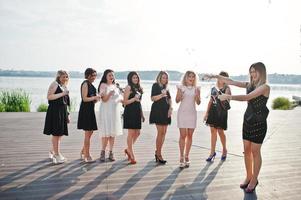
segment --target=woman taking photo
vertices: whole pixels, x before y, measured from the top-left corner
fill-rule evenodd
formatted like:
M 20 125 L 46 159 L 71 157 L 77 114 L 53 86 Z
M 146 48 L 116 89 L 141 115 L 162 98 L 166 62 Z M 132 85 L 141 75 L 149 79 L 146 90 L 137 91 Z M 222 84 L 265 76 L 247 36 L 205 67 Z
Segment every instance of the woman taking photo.
M 153 102 L 151 109 L 150 116 L 149 120 L 150 124 L 156 124 L 157 131 L 156 144 L 155 158 L 156 162 L 160 163 L 161 164 L 165 164 L 167 161 L 163 159 L 162 154 L 161 152 L 165 137 L 168 125 L 171 124 L 172 104 L 170 93 L 168 89 L 167 90 L 168 80 L 168 76 L 167 72 L 161 70 L 157 76 L 156 81 L 157 82 L 152 85 L 151 95 L 151 99 Z
M 145 120 L 140 102 L 142 98 L 143 91 L 140 85 L 140 79 L 137 72 L 132 71 L 128 74 L 127 78 L 128 84 L 125 89 L 124 96 L 124 105 L 123 126 L 124 129 L 128 129 L 127 143 L 127 147 L 124 151 L 127 156 L 128 156 L 129 164 L 136 164 L 136 162 L 133 150 L 133 145 L 136 141 L 140 134 L 141 125 L 142 123 L 141 122 Z
M 95 107 L 95 103 L 100 100 L 100 96 L 97 95 L 96 90 L 92 83 L 94 82 L 97 76 L 97 74 L 95 70 L 91 68 L 87 68 L 85 71 L 85 79 L 81 85 L 81 97 L 82 99 L 79 111 L 78 118 L 77 128 L 79 129 L 83 129 L 85 135 L 84 140 L 84 144 L 80 154 L 81 160 L 82 158 L 85 163 L 90 163 L 95 162 L 95 161 L 90 154 L 90 140 L 93 133 L 93 131 L 97 130 L 97 126 L 94 108 Z
M 245 95 L 229 95 L 225 94 L 218 96 L 221 101 L 225 100 L 248 101 L 248 105 L 244 115 L 243 128 L 243 135 L 242 133 L 244 148 L 244 156 L 246 172 L 246 178 L 240 186 L 245 192 L 250 193 L 254 192 L 255 189 L 258 184 L 258 177 L 260 170 L 262 162 L 261 153 L 261 147 L 267 131 L 267 118 L 269 111 L 266 105 L 269 97 L 270 91 L 270 87 L 266 83 L 267 76 L 266 71 L 265 65 L 260 62 L 251 65 L 249 69 L 250 82 L 241 82 L 235 81 L 223 76 L 219 75 L 210 75 L 204 76 L 210 78 L 216 78 L 226 83 L 226 84 L 246 88 L 247 94 Z
M 44 129 L 43 133 L 47 135 L 52 135 L 52 149 L 49 153 L 49 157 L 51 158 L 53 163 L 56 164 L 64 163 L 66 159 L 60 152 L 60 144 L 62 136 L 64 135 L 68 136 L 68 130 L 67 123 L 69 123 L 69 118 L 67 110 L 67 105 L 71 106 L 70 105 L 69 96 L 68 97 L 69 92 L 66 86 L 68 82 L 69 78 L 68 73 L 63 70 L 58 70 L 55 81 L 51 83 L 49 87 L 47 97 L 49 105 L 47 110 L 45 122 Z

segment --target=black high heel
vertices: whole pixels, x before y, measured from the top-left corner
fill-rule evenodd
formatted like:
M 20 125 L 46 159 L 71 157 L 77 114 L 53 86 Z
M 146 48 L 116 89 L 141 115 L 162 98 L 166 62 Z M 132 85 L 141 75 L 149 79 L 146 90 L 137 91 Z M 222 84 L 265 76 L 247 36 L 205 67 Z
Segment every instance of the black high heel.
M 155 154 L 155 158 L 156 162 L 160 163 L 161 164 L 166 164 L 167 161 L 159 158 L 159 156 Z
M 209 156 L 206 160 L 208 162 L 212 162 L 214 159 L 216 155 L 216 152 L 214 152 L 214 154 Z
M 244 183 L 240 184 L 240 188 L 243 189 L 247 188 L 248 185 L 250 181 L 246 182 L 248 183 Z
M 255 190 L 258 184 L 258 182 L 257 180 L 255 187 L 251 189 L 248 187 L 247 187 L 243 190 L 247 193 L 253 193 Z

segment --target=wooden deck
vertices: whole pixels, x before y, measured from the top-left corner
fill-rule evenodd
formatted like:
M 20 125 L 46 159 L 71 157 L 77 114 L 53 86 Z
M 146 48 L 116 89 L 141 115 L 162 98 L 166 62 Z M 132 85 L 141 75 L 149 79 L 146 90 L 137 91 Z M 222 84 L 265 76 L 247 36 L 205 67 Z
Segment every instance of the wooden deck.
M 200 123 L 194 135 L 193 146 L 191 150 L 191 166 L 183 170 L 178 169 L 178 130 L 176 126 L 176 112 L 173 116 L 173 123 L 169 128 L 164 147 L 164 156 L 169 162 L 164 166 L 157 165 L 154 161 L 154 148 L 156 131 L 154 126 L 147 123 L 143 125 L 142 133 L 135 147 L 138 163 L 134 165 L 128 165 L 122 152 L 125 146 L 126 134 L 117 138 L 115 148 L 116 162 L 84 164 L 79 160 L 79 152 L 82 144 L 83 136 L 82 132 L 76 129 L 77 112 L 72 114 L 73 121 L 69 127 L 70 135 L 63 138 L 62 152 L 68 159 L 67 163 L 60 165 L 52 165 L 47 157 L 50 146 L 50 138 L 42 134 L 45 113 L 0 113 L 0 199 L 111 199 L 194 199 L 278 199 L 301 199 L 301 134 L 300 130 L 301 124 L 301 107 L 291 111 L 270 111 L 268 134 L 262 148 L 263 164 L 256 193 L 252 194 L 246 194 L 239 188 L 239 184 L 244 178 L 244 164 L 242 150 L 241 130 L 243 113 L 231 110 L 229 116 L 229 129 L 226 133 L 228 145 L 228 159 L 224 162 L 219 161 L 222 152 L 218 151 L 215 161 L 209 165 L 205 160 L 209 153 L 210 139 L 209 128 Z M 99 157 L 100 144 L 98 132 L 92 137 L 92 154 L 95 158 Z M 202 121 L 203 113 L 199 113 L 198 122 Z M 216 149 L 221 150 L 219 142 Z

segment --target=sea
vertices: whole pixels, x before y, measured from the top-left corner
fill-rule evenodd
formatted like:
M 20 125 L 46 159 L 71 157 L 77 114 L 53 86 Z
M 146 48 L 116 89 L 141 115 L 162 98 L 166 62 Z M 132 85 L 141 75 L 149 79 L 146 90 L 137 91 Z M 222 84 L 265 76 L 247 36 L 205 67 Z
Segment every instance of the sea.
M 47 103 L 47 93 L 49 85 L 55 80 L 51 77 L 0 77 L 0 91 L 18 89 L 22 89 L 30 95 L 31 101 L 31 112 L 36 112 L 38 106 L 42 103 Z M 292 96 L 297 96 L 301 97 L 301 85 L 277 84 L 270 84 L 271 90 L 270 97 L 268 103 L 268 107 L 271 108 L 272 102 L 274 98 L 280 97 L 284 97 L 288 98 L 292 101 Z M 80 90 L 80 86 L 84 79 L 78 78 L 71 78 L 69 81 L 68 88 L 74 111 L 78 111 L 81 101 Z M 210 99 L 210 91 L 213 86 L 215 86 L 215 82 L 199 82 L 198 84 L 201 88 L 201 104 L 196 107 L 198 111 L 206 111 L 208 103 Z M 152 103 L 151 98 L 151 88 L 154 81 L 146 80 L 141 80 L 141 85 L 143 88 L 144 93 L 142 99 L 142 107 L 144 111 L 150 111 Z M 176 86 L 181 83 L 178 81 L 169 81 L 168 88 L 171 94 L 173 102 L 173 107 L 176 112 L 179 106 L 175 101 L 176 91 Z M 236 110 L 245 110 L 247 105 L 246 102 L 231 101 L 231 109 Z M 234 86 L 230 86 L 233 95 L 238 95 L 246 93 L 245 89 L 236 87 Z M 120 84 L 121 87 L 125 87 L 127 84 L 127 80 L 116 80 L 116 82 Z M 97 89 L 100 79 L 96 79 L 93 84 Z M 100 103 L 96 103 L 95 110 L 98 111 Z

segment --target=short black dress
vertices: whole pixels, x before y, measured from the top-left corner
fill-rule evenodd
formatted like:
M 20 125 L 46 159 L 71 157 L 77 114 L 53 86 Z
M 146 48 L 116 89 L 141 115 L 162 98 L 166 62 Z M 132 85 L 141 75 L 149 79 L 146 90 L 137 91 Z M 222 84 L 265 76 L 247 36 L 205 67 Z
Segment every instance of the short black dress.
M 149 121 L 150 124 L 167 125 L 171 124 L 171 117 L 168 117 L 168 111 L 170 107 L 169 102 L 169 101 L 171 97 L 169 92 L 167 89 L 167 96 L 160 99 L 160 100 L 152 102 L 151 110 L 150 114 Z M 151 96 L 156 96 L 161 94 L 163 89 L 166 89 L 162 87 L 157 83 L 155 83 L 152 85 Z
M 88 102 L 84 102 L 82 96 L 82 99 L 79 111 L 78 118 L 77 127 L 78 129 L 82 129 L 86 131 L 90 131 L 97 130 L 97 124 L 96 120 L 94 106 L 95 108 L 95 103 L 92 101 Z M 82 87 L 84 83 L 87 83 L 88 87 L 88 97 L 96 96 L 96 88 L 87 80 L 85 80 L 81 85 L 81 90 L 79 91 L 82 91 Z
M 49 105 L 47 110 L 45 122 L 44 129 L 43 133 L 47 135 L 59 136 L 68 135 L 68 129 L 67 125 L 68 117 L 67 107 L 68 103 L 70 106 L 69 96 L 67 95 L 54 100 L 49 100 L 48 103 Z M 56 90 L 54 94 L 58 94 L 63 92 L 63 89 L 58 85 Z
M 212 127 L 220 129 L 227 130 L 227 124 L 228 114 L 228 110 L 224 109 L 220 100 L 220 99 L 217 98 L 217 91 L 214 86 L 211 90 L 211 95 L 212 103 L 208 113 L 208 117 L 205 123 L 211 127 Z M 227 86 L 219 90 L 220 92 L 224 94 L 225 93 L 227 88 L 230 88 Z
M 253 142 L 253 143 L 262 144 L 264 140 L 267 130 L 267 118 L 269 111 L 266 105 L 268 100 L 268 97 L 263 96 L 265 95 L 262 95 L 250 100 L 247 107 L 246 111 L 244 115 L 243 130 L 243 139 L 246 140 Z M 247 87 L 247 94 L 253 91 L 254 89 L 255 88 L 250 88 L 249 90 Z M 255 115 L 256 117 L 253 116 Z
M 141 117 L 142 110 L 141 103 L 136 101 L 132 103 L 125 106 L 124 110 L 123 119 L 123 128 L 126 129 L 141 129 Z M 130 96 L 129 94 L 129 99 L 133 98 L 139 92 L 135 91 L 131 91 Z M 142 98 L 142 94 L 140 97 L 140 101 Z

